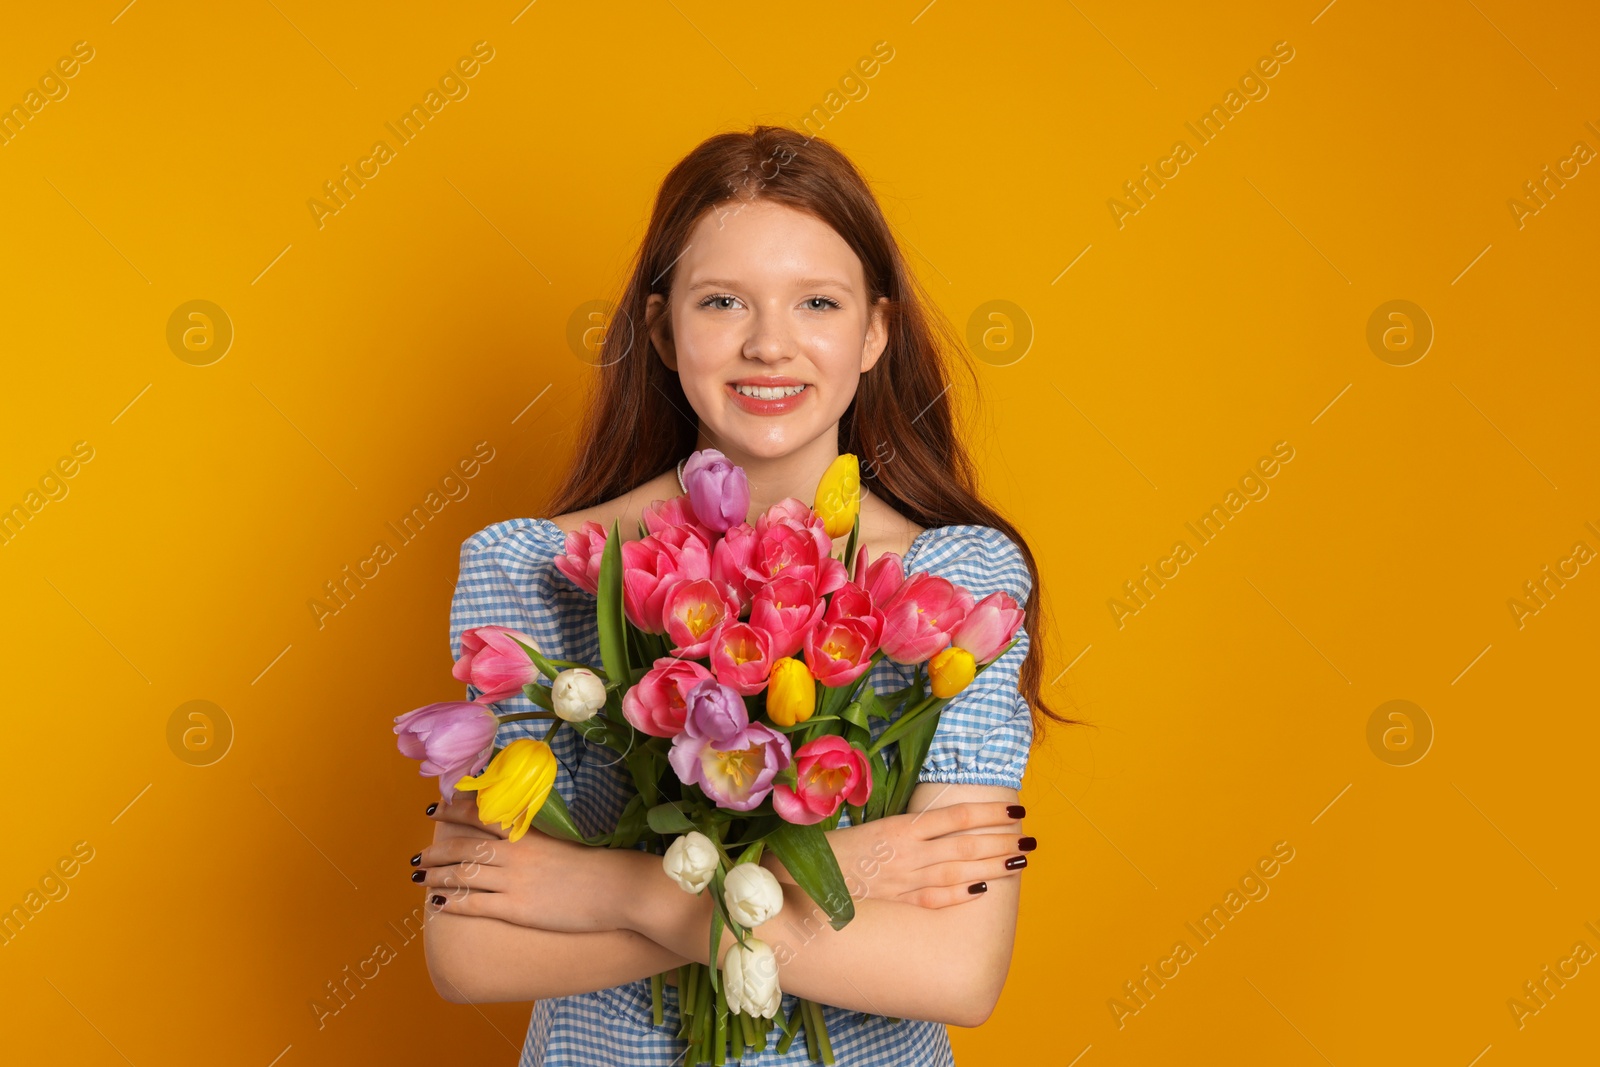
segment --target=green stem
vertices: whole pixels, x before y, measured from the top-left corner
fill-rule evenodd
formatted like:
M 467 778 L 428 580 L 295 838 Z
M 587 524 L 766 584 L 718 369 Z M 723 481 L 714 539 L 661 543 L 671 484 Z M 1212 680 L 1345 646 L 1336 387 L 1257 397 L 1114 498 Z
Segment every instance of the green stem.
M 664 1011 L 662 999 L 663 985 L 663 976 L 658 973 L 651 976 L 652 1021 L 654 1026 L 662 1026 L 664 1018 Z
M 802 1019 L 803 1000 L 798 1000 L 783 1026 L 783 1031 L 775 1050 L 777 1054 L 781 1055 L 787 1051 L 794 1039 Z
M 516 713 L 496 716 L 498 723 L 502 724 L 525 720 L 558 718 L 554 712 L 547 711 Z
M 918 716 L 942 698 L 929 696 L 911 710 L 904 713 L 887 728 L 869 748 L 867 752 L 869 757 L 877 754 L 890 743 L 910 730 Z
M 544 736 L 543 740 L 548 744 L 557 732 L 566 721 L 558 717 L 552 724 L 550 728 Z
M 712 1067 L 723 1067 L 726 1061 L 727 1027 L 727 1011 L 723 983 L 718 983 L 714 1000 L 714 1021 L 712 1055 Z
M 818 1040 L 820 1047 L 822 1060 L 825 1065 L 834 1065 L 834 1059 L 831 1045 L 822 1005 L 813 1001 L 812 1010 L 815 1021 Z

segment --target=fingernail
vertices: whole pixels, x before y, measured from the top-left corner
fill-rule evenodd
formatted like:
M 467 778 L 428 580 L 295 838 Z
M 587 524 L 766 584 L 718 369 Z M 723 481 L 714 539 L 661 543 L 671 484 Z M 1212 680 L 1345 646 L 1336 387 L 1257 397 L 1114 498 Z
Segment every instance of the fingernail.
M 1037 848 L 1037 841 L 1033 836 L 1019 838 L 1018 851 L 1025 852 L 1031 851 Z
M 1025 807 L 1021 805 L 1009 805 L 1007 808 L 1007 815 L 1013 819 L 1022 819 L 1025 815 Z
M 436 802 L 428 806 L 425 811 L 425 815 L 432 816 L 437 809 L 438 805 Z
M 969 886 L 969 893 L 975 894 L 985 892 L 987 888 L 987 881 L 975 883 Z
M 410 877 L 413 882 L 420 883 L 424 881 L 427 873 L 419 870 L 412 873 Z
M 1026 856 L 1016 856 L 1008 859 L 1005 863 L 1005 868 L 1009 870 L 1016 870 L 1027 866 L 1028 861 Z
M 420 852 L 411 858 L 409 862 L 411 866 L 417 866 L 420 864 L 421 854 Z M 1031 841 L 1033 839 L 1030 838 L 1025 840 Z
M 445 902 L 445 898 L 441 895 L 434 895 L 431 899 L 432 904 L 436 906 L 443 906 Z

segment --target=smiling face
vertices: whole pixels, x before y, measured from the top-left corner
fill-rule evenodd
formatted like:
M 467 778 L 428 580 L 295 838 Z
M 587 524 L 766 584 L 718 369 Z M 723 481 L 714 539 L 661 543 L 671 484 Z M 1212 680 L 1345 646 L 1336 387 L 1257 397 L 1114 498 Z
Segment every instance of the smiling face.
M 854 396 L 860 376 L 875 364 L 886 346 L 887 297 L 871 305 L 860 260 L 834 229 L 811 215 L 769 201 L 754 201 L 724 215 L 712 208 L 696 225 L 676 266 L 670 299 L 652 293 L 648 305 L 650 335 L 667 366 L 679 373 L 684 393 L 697 414 L 704 439 L 730 456 L 774 459 L 813 449 L 828 453 L 837 446 L 837 425 Z

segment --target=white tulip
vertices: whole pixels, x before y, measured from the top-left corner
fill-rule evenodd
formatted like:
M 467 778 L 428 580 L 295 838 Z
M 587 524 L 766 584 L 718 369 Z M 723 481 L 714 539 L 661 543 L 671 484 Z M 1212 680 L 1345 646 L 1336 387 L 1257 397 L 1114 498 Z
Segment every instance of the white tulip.
M 729 869 L 724 882 L 724 900 L 729 916 L 748 929 L 753 929 L 779 913 L 784 903 L 781 885 L 770 871 L 756 863 L 741 863 Z
M 698 894 L 709 884 L 718 866 L 719 854 L 713 842 L 701 832 L 692 830 L 672 841 L 663 858 L 663 869 L 682 889 L 692 894 Z
M 743 1012 L 755 1017 L 774 1018 L 780 1007 L 782 994 L 778 981 L 778 967 L 773 950 L 762 940 L 750 936 L 745 945 L 733 944 L 724 957 L 722 976 L 727 1008 L 730 1013 Z
M 592 672 L 581 667 L 560 671 L 552 682 L 551 699 L 554 711 L 561 719 L 576 723 L 586 721 L 594 716 L 606 703 L 605 684 Z

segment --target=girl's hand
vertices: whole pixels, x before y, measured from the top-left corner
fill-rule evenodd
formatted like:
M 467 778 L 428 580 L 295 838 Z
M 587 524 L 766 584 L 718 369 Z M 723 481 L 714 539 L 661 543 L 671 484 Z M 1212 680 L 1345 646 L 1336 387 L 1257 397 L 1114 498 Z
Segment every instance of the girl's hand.
M 826 833 L 853 899 L 897 900 L 929 908 L 940 908 L 976 900 L 984 894 L 970 886 L 1020 874 L 1027 861 L 1021 854 L 1036 847 L 1034 838 L 1019 836 L 1020 820 L 1009 814 L 1010 803 L 981 801 L 951 804 L 835 829 Z M 764 851 L 760 862 L 784 883 L 795 881 L 771 850 Z
M 437 808 L 432 818 L 461 827 L 422 850 L 412 877 L 428 888 L 429 909 L 447 914 L 490 917 L 553 932 L 576 933 L 616 929 L 615 916 L 621 913 L 618 894 L 626 888 L 626 875 L 613 850 L 588 846 L 551 837 L 533 827 L 514 844 L 498 826 L 478 821 L 474 796 L 466 792 Z

